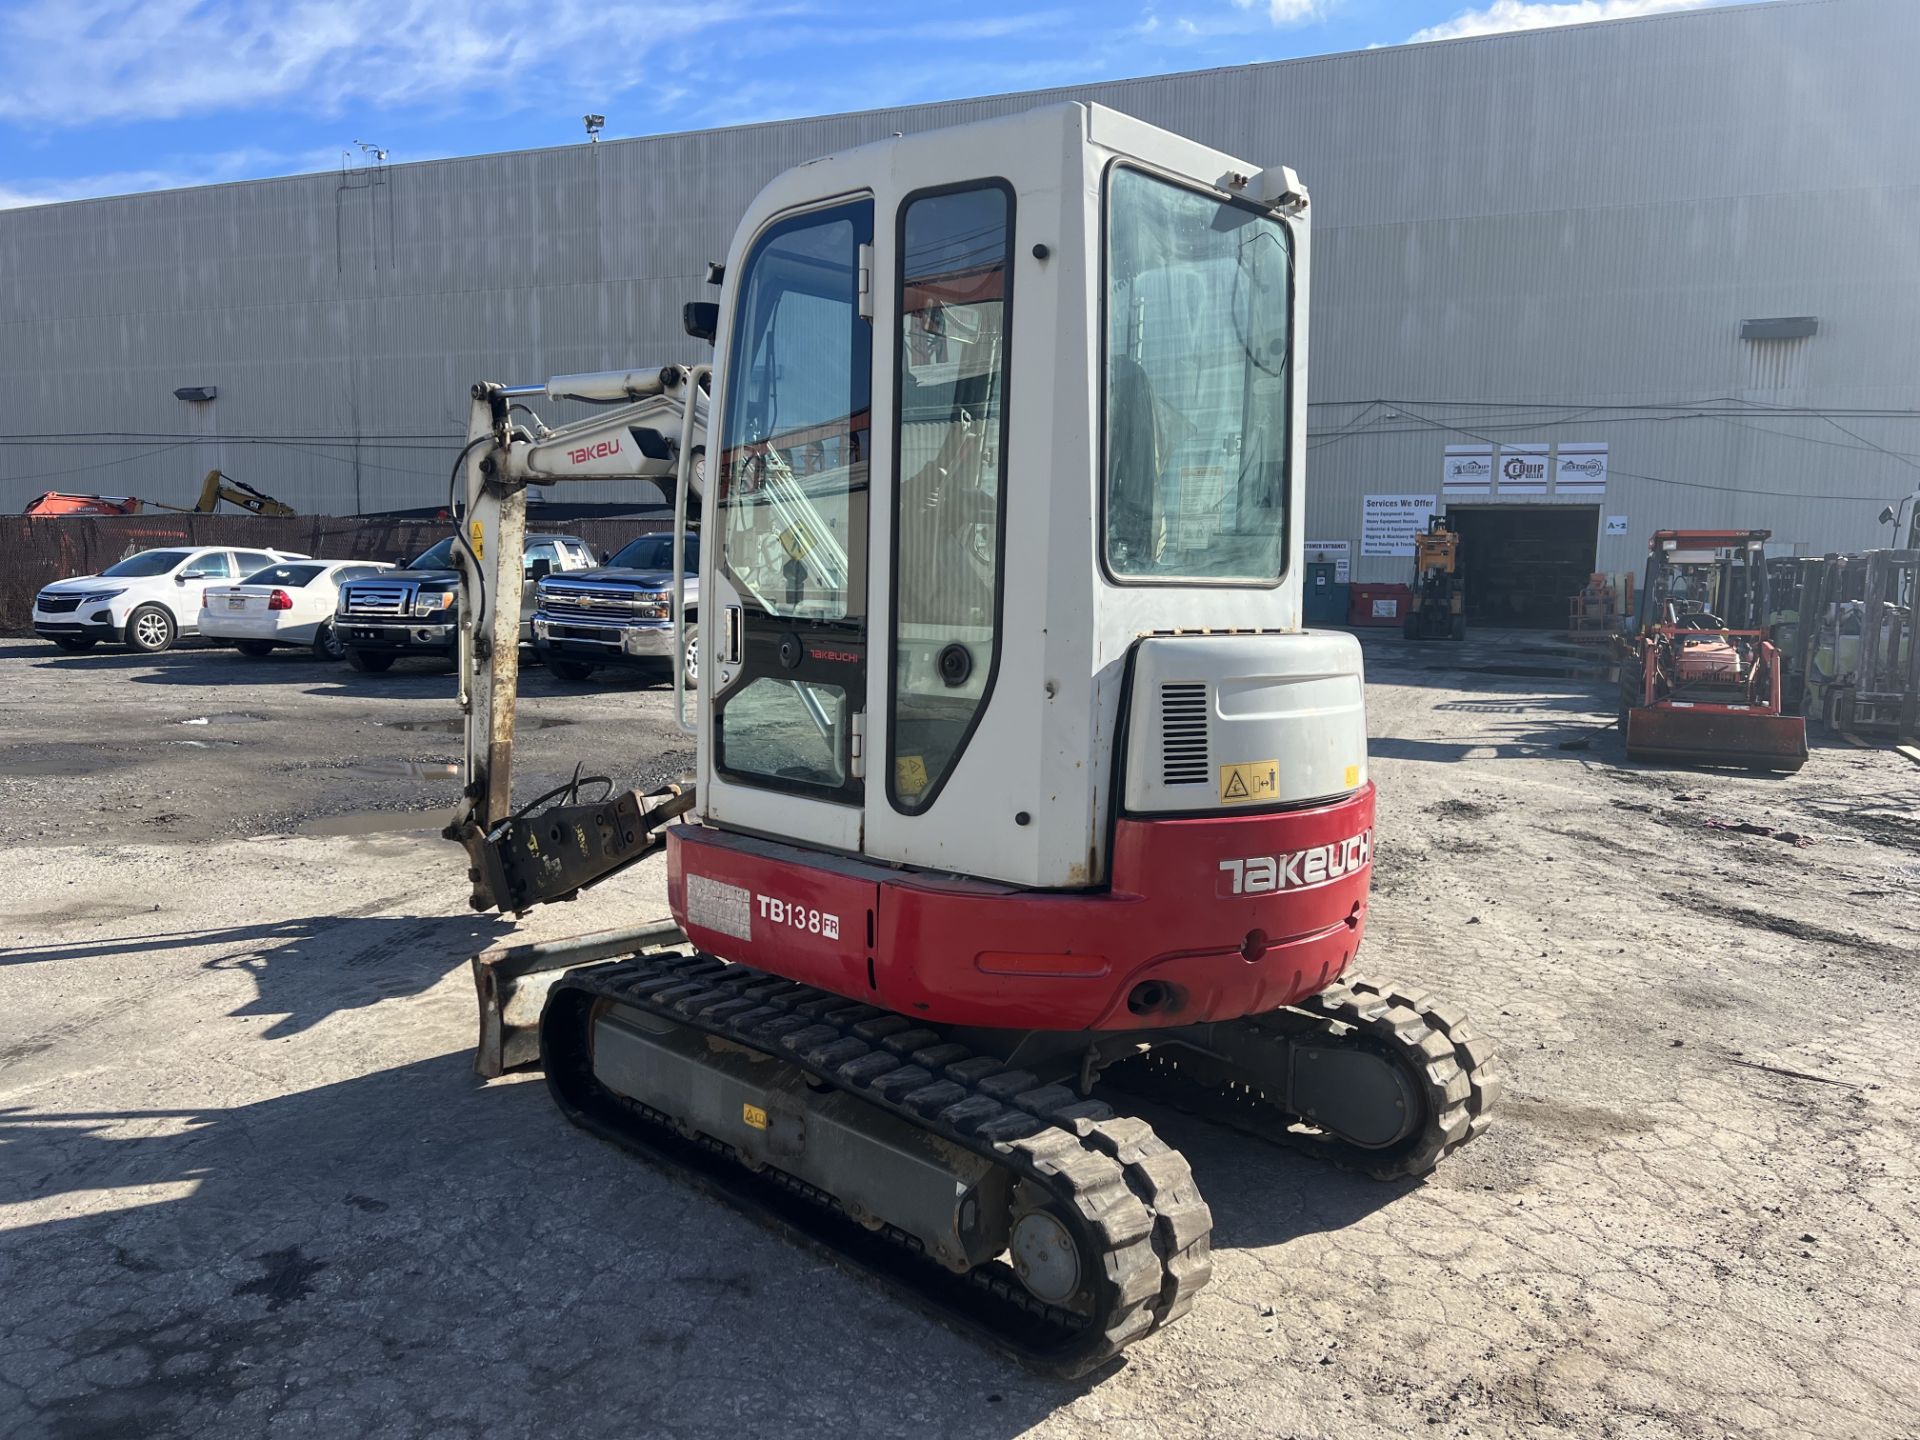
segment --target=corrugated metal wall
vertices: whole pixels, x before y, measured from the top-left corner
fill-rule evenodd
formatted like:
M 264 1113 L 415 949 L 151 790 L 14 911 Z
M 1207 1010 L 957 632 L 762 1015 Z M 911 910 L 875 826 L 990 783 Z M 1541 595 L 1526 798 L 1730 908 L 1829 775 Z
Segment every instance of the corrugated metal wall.
M 1630 537 L 1602 543 L 1603 568 L 1631 568 L 1655 524 L 1756 523 L 1816 550 L 1870 543 L 1877 504 L 1918 482 L 1919 422 L 1875 416 L 1766 416 L 1767 407 L 1920 410 L 1920 92 L 1908 73 L 1920 46 L 1920 5 L 1910 0 L 1782 0 L 1778 3 L 804 121 L 0 212 L 0 511 L 49 488 L 141 494 L 178 503 L 214 463 L 308 512 L 418 506 L 441 499 L 472 380 L 525 380 L 691 354 L 677 321 L 749 197 L 778 170 L 846 145 L 1072 97 L 1095 99 L 1253 160 L 1290 162 L 1312 186 L 1316 213 L 1311 538 L 1358 540 L 1362 494 L 1437 492 L 1442 445 L 1467 433 L 1511 441 L 1607 440 L 1613 470 L 1602 513 L 1629 516 Z M 1741 342 L 1743 317 L 1817 315 L 1820 333 L 1805 341 Z M 1403 560 L 1361 560 L 1359 578 L 1399 578 Z M 175 387 L 217 385 L 213 404 L 182 403 Z M 1702 419 L 1666 408 L 1722 400 Z

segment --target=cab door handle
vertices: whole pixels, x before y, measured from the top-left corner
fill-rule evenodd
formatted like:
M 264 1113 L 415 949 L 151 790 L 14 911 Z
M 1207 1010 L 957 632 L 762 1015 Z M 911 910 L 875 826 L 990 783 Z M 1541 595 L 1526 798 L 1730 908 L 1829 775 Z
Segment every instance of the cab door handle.
M 742 649 L 743 615 L 740 605 L 725 606 L 722 663 L 737 664 L 741 663 Z

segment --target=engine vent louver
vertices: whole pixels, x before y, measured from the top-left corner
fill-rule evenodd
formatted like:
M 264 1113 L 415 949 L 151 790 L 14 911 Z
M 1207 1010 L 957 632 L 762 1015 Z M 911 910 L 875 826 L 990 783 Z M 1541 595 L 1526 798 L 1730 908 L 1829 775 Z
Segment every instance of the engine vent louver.
M 1208 686 L 1204 683 L 1166 683 L 1161 686 L 1161 780 L 1164 785 L 1204 785 L 1210 778 L 1208 723 L 1209 707 Z

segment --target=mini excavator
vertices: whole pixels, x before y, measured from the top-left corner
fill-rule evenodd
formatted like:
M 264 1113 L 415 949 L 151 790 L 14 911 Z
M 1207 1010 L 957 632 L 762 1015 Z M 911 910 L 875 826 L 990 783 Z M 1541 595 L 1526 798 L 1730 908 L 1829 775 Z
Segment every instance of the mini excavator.
M 1301 625 L 1310 197 L 1286 166 L 1256 167 L 1099 106 L 1068 104 L 850 149 L 777 176 L 752 203 L 714 280 L 720 300 L 686 306 L 687 334 L 714 343 L 715 361 L 473 390 L 459 546 L 466 790 L 447 833 L 468 851 L 475 908 L 520 912 L 581 891 L 664 846 L 673 925 L 481 955 L 482 1073 L 537 1062 L 565 1116 L 589 1130 L 675 1168 L 1042 1370 L 1081 1375 L 1182 1316 L 1210 1275 L 1211 1216 L 1186 1162 L 1135 1112 L 1154 1101 L 1387 1180 L 1420 1176 L 1484 1129 L 1501 1080 L 1493 1050 L 1452 1003 L 1352 973 L 1367 917 L 1375 829 L 1358 643 Z M 580 781 L 516 807 L 510 779 L 526 485 L 651 478 L 673 493 L 678 537 L 700 506 L 698 690 L 676 635 L 675 716 L 697 743 L 693 784 L 587 797 Z M 550 429 L 526 405 L 541 393 L 601 404 L 590 419 Z M 685 559 L 676 540 L 671 613 L 684 628 Z

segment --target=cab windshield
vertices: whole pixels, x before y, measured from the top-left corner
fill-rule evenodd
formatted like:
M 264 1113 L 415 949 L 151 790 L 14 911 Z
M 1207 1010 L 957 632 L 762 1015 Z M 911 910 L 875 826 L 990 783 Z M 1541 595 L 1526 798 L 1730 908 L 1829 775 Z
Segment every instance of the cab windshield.
M 1119 581 L 1188 580 L 1272 585 L 1284 570 L 1288 472 L 1292 260 L 1287 228 L 1267 213 L 1121 166 L 1111 172 L 1106 307 L 1105 559 L 1109 573 Z

